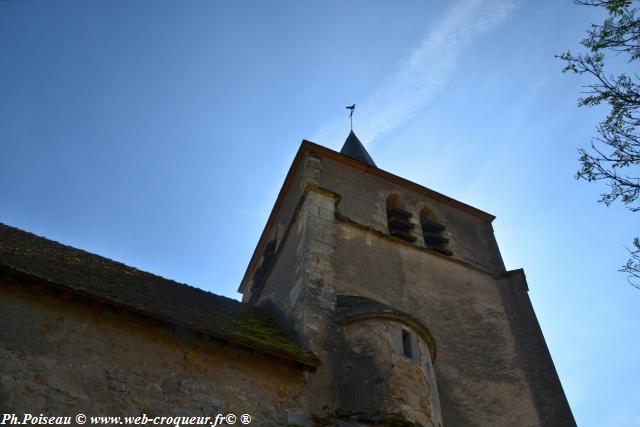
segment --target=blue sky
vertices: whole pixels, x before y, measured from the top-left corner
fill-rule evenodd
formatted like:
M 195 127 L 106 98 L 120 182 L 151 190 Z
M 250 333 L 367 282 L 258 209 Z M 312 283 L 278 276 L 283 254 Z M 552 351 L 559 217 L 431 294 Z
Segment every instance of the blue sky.
M 597 10 L 577 6 L 567 0 L 360 1 L 204 2 L 86 2 L 0 1 L 0 221 L 164 276 L 235 298 L 237 287 L 293 156 L 303 137 L 337 150 L 349 131 L 344 105 L 358 103 L 353 125 L 379 167 L 497 215 L 494 226 L 507 268 L 526 268 L 531 297 L 577 422 L 582 426 L 640 426 L 639 370 L 640 293 L 617 271 L 637 230 L 639 217 L 617 205 L 607 208 L 596 201 L 604 186 L 574 180 L 578 146 L 587 145 L 606 109 L 577 109 L 577 98 L 587 80 L 561 73 L 562 64 L 553 56 L 576 46 L 590 23 L 602 18 Z

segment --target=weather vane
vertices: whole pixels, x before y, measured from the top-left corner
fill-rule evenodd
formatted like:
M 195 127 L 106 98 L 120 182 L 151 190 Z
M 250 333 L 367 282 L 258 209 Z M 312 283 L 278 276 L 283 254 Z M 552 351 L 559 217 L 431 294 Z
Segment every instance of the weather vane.
M 353 114 L 356 107 L 356 104 L 353 104 L 353 105 L 345 107 L 345 108 L 350 110 L 349 116 L 351 128 L 351 130 L 353 130 L 353 126 L 352 119 Z

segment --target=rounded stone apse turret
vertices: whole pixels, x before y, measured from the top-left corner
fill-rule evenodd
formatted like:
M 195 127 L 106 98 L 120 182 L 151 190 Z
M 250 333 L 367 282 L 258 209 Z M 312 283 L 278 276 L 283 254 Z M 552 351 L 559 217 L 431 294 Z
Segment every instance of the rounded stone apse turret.
M 335 343 L 336 355 L 334 367 L 334 383 L 336 387 L 336 403 L 343 420 L 348 419 L 348 425 L 372 425 L 442 427 L 441 411 L 433 363 L 436 359 L 436 347 L 434 339 L 426 326 L 415 317 L 387 305 L 360 296 L 340 295 L 337 297 Z

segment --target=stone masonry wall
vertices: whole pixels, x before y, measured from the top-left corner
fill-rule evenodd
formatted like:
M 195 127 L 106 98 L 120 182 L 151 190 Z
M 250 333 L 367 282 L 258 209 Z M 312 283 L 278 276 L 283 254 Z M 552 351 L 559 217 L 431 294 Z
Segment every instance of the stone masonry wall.
M 430 253 L 422 251 L 391 237 L 380 235 L 352 224 L 337 222 L 336 226 L 335 285 L 338 293 L 360 295 L 392 306 L 416 317 L 429 328 L 437 344 L 438 353 L 435 365 L 444 426 L 508 426 L 531 427 L 540 425 L 530 387 L 520 359 L 499 288 L 500 284 L 493 276 Z
M 575 427 L 576 423 L 573 416 L 559 379 L 530 300 L 524 271 L 520 269 L 505 273 L 501 278 L 500 288 L 512 327 L 516 343 L 524 365 L 524 370 L 533 391 L 533 395 L 539 417 L 544 425 L 548 427 Z
M 282 235 L 275 263 L 264 288 L 259 304 L 281 314 L 290 328 L 296 329 L 300 344 L 316 353 L 324 364 L 315 374 L 308 374 L 304 395 L 308 403 L 308 414 L 345 410 L 341 396 L 349 396 L 351 388 L 340 382 L 344 379 L 339 368 L 344 361 L 344 344 L 339 343 L 339 332 L 332 323 L 336 294 L 363 296 L 413 315 L 431 330 L 438 347 L 438 357 L 434 365 L 438 385 L 443 426 L 505 426 L 534 427 L 549 424 L 549 416 L 541 417 L 540 407 L 554 407 L 544 413 L 572 418 L 568 406 L 556 407 L 540 396 L 550 392 L 563 396 L 557 377 L 547 384 L 533 379 L 531 365 L 553 366 L 549 354 L 535 349 L 545 344 L 543 339 L 522 339 L 534 322 L 527 320 L 535 316 L 528 300 L 506 290 L 505 271 L 489 218 L 410 189 L 361 168 L 308 152 L 295 177 L 296 188 L 284 196 L 288 211 L 279 213 L 279 220 L 292 217 L 292 223 L 279 222 L 277 227 L 289 230 Z M 413 217 L 417 241 L 412 245 L 388 235 L 386 227 L 386 199 L 392 193 L 400 196 Z M 436 220 L 446 225 L 453 258 L 433 253 L 425 249 L 420 233 L 418 215 L 426 207 Z M 536 353 L 536 358 L 523 357 L 522 352 L 527 349 Z M 378 375 L 380 367 L 371 368 L 372 376 Z M 357 392 L 364 399 L 370 397 L 363 392 Z
M 335 195 L 309 188 L 301 211 L 297 227 L 301 237 L 298 241 L 295 270 L 296 280 L 291 291 L 291 303 L 303 307 L 304 313 L 304 330 L 308 349 L 315 353 L 325 364 L 309 377 L 309 384 L 306 392 L 309 397 L 309 408 L 312 413 L 316 413 L 326 406 L 331 406 L 335 400 L 333 393 L 334 373 L 329 363 L 330 355 L 334 344 L 331 329 L 332 317 L 336 302 L 335 282 L 335 274 L 333 270 L 335 244 L 332 224 L 334 220 Z
M 250 414 L 258 426 L 286 426 L 287 413 L 300 409 L 299 393 L 304 385 L 304 374 L 299 368 L 260 354 L 170 328 L 165 328 L 153 321 L 84 301 L 68 300 L 49 292 L 47 288 L 26 288 L 14 279 L 4 279 L 0 288 L 0 412 L 63 415 L 82 413 L 87 415 L 134 416 L 145 413 L 149 416 L 203 416 L 221 413 Z
M 495 272 L 505 271 L 490 222 L 463 210 L 409 189 L 381 177 L 327 158 L 322 158 L 322 173 L 318 181 L 320 187 L 339 194 L 341 198 L 339 208 L 342 215 L 358 223 L 384 233 L 387 233 L 386 203 L 387 197 L 392 194 L 399 195 L 408 210 L 413 213 L 414 233 L 418 239 L 416 245 L 424 246 L 422 239 L 419 218 L 420 211 L 425 208 L 432 212 L 435 218 L 448 228 L 444 234 L 450 238 L 449 248 L 453 253 L 453 257 Z
M 308 326 L 313 331 L 318 328 L 312 325 L 319 316 L 327 317 L 322 313 L 313 313 L 307 310 L 307 303 L 316 301 L 333 311 L 335 296 L 331 286 L 333 280 L 331 262 L 334 249 L 332 225 L 336 200 L 336 195 L 321 190 L 317 186 L 321 168 L 321 159 L 312 155 L 307 155 L 301 168 L 294 177 L 293 181 L 295 185 L 285 197 L 282 206 L 287 207 L 278 213 L 276 220 L 277 228 L 283 231 L 277 242 L 277 255 L 258 299 L 256 303 L 274 314 L 297 339 L 298 343 L 306 348 L 311 349 L 311 345 L 308 341 Z
M 411 330 L 405 325 L 401 325 L 397 321 L 381 318 L 372 318 L 346 324 L 339 327 L 336 335 L 342 339 L 336 359 L 336 374 L 338 406 L 343 409 L 371 414 L 375 413 L 400 414 L 405 418 L 419 423 L 426 427 L 442 427 L 442 421 L 437 386 L 430 353 L 426 344 L 412 333 L 415 354 L 412 359 L 403 354 L 402 329 Z

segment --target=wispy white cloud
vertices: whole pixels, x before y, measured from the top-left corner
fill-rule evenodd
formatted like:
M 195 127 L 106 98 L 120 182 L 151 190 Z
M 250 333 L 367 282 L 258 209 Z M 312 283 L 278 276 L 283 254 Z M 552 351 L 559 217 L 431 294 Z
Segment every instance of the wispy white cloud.
M 476 38 L 494 28 L 507 18 L 515 6 L 515 0 L 463 0 L 452 6 L 435 26 L 430 29 L 415 50 L 403 62 L 395 73 L 391 76 L 364 102 L 358 104 L 358 135 L 363 142 L 369 144 L 382 134 L 400 127 L 413 117 L 442 90 L 454 72 L 460 56 L 473 42 Z M 336 146 L 344 140 L 345 118 L 339 118 L 322 129 L 315 135 L 314 140 L 327 146 Z

